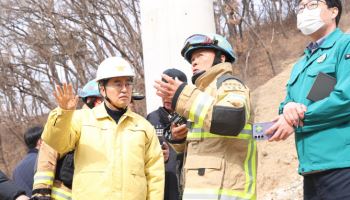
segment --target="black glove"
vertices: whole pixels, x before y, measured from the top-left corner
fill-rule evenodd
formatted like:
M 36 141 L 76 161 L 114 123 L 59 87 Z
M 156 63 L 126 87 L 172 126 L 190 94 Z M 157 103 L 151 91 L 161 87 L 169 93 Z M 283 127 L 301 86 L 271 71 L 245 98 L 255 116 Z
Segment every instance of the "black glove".
M 39 189 L 34 189 L 32 192 L 32 198 L 31 196 L 30 200 L 51 200 L 51 196 L 50 198 L 51 193 L 51 189 L 47 188 L 37 188 Z

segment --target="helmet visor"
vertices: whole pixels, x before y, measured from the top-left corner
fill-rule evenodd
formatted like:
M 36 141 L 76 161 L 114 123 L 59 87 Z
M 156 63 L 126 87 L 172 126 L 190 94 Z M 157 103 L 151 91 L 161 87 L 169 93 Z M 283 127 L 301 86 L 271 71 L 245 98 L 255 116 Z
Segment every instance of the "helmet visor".
M 201 46 L 206 46 L 217 45 L 218 41 L 209 37 L 205 35 L 197 34 L 191 36 L 187 39 L 186 39 L 184 47 L 181 52 L 181 53 L 183 56 L 190 47 Z

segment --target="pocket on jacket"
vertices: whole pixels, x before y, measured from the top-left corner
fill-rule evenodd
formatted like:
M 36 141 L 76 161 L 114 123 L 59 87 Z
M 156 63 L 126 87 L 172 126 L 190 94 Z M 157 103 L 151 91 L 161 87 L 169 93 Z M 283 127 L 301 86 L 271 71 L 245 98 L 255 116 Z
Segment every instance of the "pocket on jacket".
M 211 156 L 190 156 L 186 158 L 186 162 L 184 167 L 185 179 L 185 188 L 200 188 L 221 189 L 223 180 L 225 165 L 224 160 L 225 159 Z
M 147 195 L 147 178 L 146 178 L 144 170 L 138 169 L 139 170 L 133 169 L 131 170 L 130 171 L 130 179 L 126 181 L 128 186 L 127 188 L 129 196 L 128 194 L 128 197 L 131 199 L 145 199 Z
M 292 71 L 290 76 L 287 82 L 287 87 L 289 85 L 293 85 L 296 81 L 299 76 L 299 74 L 302 72 L 298 71 Z

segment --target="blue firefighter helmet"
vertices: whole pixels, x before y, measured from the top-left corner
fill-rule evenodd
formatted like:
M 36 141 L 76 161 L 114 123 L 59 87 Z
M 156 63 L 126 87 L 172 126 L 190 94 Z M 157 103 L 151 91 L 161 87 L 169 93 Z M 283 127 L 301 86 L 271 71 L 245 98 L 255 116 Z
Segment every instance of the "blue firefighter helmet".
M 99 91 L 99 87 L 97 82 L 94 80 L 92 80 L 88 82 L 83 88 L 78 91 L 78 96 L 82 98 L 91 97 L 93 96 L 98 97 L 102 97 Z
M 190 64 L 191 62 L 191 56 L 193 52 L 194 51 L 198 49 L 212 49 L 216 51 L 221 51 L 226 57 L 227 61 L 232 63 L 236 60 L 236 56 L 231 45 L 230 44 L 223 36 L 216 34 L 195 34 L 186 39 L 184 46 L 181 52 L 181 54 Z

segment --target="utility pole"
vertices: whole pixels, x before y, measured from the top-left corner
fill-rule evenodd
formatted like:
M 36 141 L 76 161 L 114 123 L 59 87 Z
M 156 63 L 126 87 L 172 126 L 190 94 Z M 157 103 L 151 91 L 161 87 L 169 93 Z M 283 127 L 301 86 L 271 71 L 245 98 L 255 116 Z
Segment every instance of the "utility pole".
M 191 67 L 183 58 L 180 53 L 182 47 L 186 38 L 193 34 L 200 33 L 215 33 L 215 26 L 213 6 L 213 0 L 140 0 L 141 18 L 141 30 L 142 38 L 145 81 L 147 112 L 148 113 L 156 109 L 162 105 L 161 98 L 157 96 L 154 87 L 154 80 L 161 80 L 161 74 L 165 69 L 172 68 L 176 68 L 182 71 L 186 74 L 190 85 L 192 76 Z

